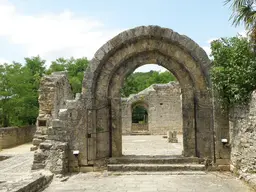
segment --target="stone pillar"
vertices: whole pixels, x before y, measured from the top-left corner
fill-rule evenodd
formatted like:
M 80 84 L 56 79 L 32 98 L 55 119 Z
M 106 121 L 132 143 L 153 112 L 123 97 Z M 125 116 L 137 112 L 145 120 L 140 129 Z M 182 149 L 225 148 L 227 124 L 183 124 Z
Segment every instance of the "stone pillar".
M 0 152 L 2 149 L 2 144 L 3 136 L 0 132 Z

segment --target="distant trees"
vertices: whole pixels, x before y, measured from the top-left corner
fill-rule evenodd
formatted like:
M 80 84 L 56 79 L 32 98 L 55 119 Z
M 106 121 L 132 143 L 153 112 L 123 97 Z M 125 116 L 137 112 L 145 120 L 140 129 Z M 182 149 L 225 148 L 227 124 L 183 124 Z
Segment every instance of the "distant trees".
M 171 81 L 175 81 L 175 77 L 169 71 L 161 72 L 162 73 L 155 71 L 152 71 L 148 72 L 144 72 L 146 73 L 141 72 L 137 72 L 132 74 L 125 79 L 124 85 L 121 91 L 122 98 L 123 97 L 127 97 L 131 94 L 134 94 L 139 92 L 143 90 L 153 84 L 158 83 L 167 83 Z
M 53 73 L 51 72 L 62 71 L 66 71 L 68 74 L 69 81 L 72 87 L 72 89 L 74 93 L 78 93 L 81 92 L 82 86 L 82 82 L 84 74 L 84 72 L 87 67 L 89 63 L 89 62 L 86 57 L 75 59 L 72 57 L 68 59 L 60 58 L 59 58 L 52 62 L 49 68 L 46 73 L 49 74 Z
M 30 125 L 35 124 L 38 113 L 38 92 L 40 80 L 43 75 L 48 74 L 55 71 L 67 71 L 72 88 L 74 93 L 81 92 L 82 85 L 83 73 L 88 65 L 88 60 L 85 58 L 80 58 L 76 59 L 72 58 L 68 59 L 59 58 L 50 65 L 49 69 L 46 69 L 46 61 L 42 59 L 38 56 L 25 59 L 25 63 L 23 64 L 15 62 L 9 64 L 5 63 L 0 65 L 0 127 Z
M 26 58 L 23 64 L 15 62 L 7 64 L 0 64 L 0 127 L 30 125 L 35 124 L 38 113 L 38 91 L 41 77 L 44 75 L 50 74 L 57 71 L 66 71 L 73 91 L 75 93 L 81 92 L 83 78 L 85 69 L 87 68 L 89 61 L 85 57 L 76 59 L 72 57 L 67 59 L 63 58 L 59 58 L 51 62 L 50 66 L 46 69 L 46 61 L 39 56 Z M 175 79 L 169 72 L 160 73 L 155 71 L 151 71 L 146 73 L 135 73 L 126 78 L 122 92 L 122 96 L 129 96 L 130 94 L 139 92 L 154 83 L 167 83 Z
M 45 71 L 45 61 L 38 56 L 37 57 L 25 58 L 25 65 L 18 63 L 14 62 L 10 64 L 6 64 L 0 65 L 0 121 L 0 125 L 6 127 L 12 125 L 21 125 L 34 124 L 38 113 L 38 102 L 37 100 L 38 96 L 37 92 L 40 80 Z

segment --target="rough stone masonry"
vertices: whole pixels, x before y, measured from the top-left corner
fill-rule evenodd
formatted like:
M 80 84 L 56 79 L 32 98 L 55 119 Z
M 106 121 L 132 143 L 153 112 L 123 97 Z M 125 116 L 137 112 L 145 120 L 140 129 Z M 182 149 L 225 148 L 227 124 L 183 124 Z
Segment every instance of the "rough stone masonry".
M 164 67 L 174 74 L 179 83 L 182 100 L 181 104 L 182 112 L 182 124 L 184 156 L 204 158 L 214 166 L 230 164 L 230 152 L 235 149 L 237 145 L 228 145 L 223 145 L 222 139 L 227 139 L 229 143 L 229 119 L 227 115 L 222 114 L 217 101 L 213 96 L 209 73 L 211 62 L 203 49 L 187 36 L 179 34 L 170 29 L 153 26 L 141 26 L 122 32 L 102 46 L 96 53 L 85 73 L 83 82 L 82 93 L 73 96 L 67 77 L 64 73 L 55 73 L 42 79 L 40 87 L 39 98 L 40 109 L 37 124 L 37 131 L 33 142 L 35 151 L 33 169 L 48 169 L 55 173 L 61 173 L 84 170 L 89 166 L 96 166 L 110 157 L 117 157 L 122 155 L 122 105 L 120 91 L 125 77 L 131 73 L 137 68 L 148 63 L 156 63 Z M 77 158 L 73 155 L 73 150 L 78 150 L 79 154 Z M 240 140 L 243 135 L 239 134 L 235 139 Z M 249 161 L 253 158 L 249 156 L 243 157 Z
M 148 117 L 147 128 L 143 129 L 146 130 L 151 134 L 158 134 L 162 135 L 167 133 L 167 131 L 177 131 L 178 133 L 182 133 L 182 119 L 181 96 L 180 87 L 178 82 L 171 82 L 167 84 L 154 84 L 142 91 L 136 94 L 131 95 L 127 98 L 122 98 L 122 134 L 129 134 L 134 131 L 139 130 L 139 128 L 136 129 L 136 126 L 140 126 L 142 125 L 132 124 L 132 111 L 134 106 L 141 106 L 145 107 L 148 113 Z

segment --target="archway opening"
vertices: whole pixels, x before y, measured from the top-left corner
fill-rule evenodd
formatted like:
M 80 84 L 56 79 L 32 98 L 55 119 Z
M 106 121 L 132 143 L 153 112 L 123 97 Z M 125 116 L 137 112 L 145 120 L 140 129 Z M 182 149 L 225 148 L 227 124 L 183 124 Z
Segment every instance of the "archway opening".
M 131 111 L 132 109 L 132 119 L 131 117 L 132 124 L 131 131 L 134 132 L 138 131 L 139 132 L 148 131 L 148 111 L 145 106 L 139 104 L 135 104 L 134 106 L 133 104 Z
M 121 111 L 122 103 L 120 97 L 120 90 L 122 86 L 123 80 L 137 68 L 148 63 L 156 63 L 164 67 L 174 74 L 179 82 L 182 95 L 183 142 L 184 156 L 189 157 L 214 158 L 213 104 L 212 100 L 211 83 L 209 77 L 210 60 L 204 50 L 188 37 L 177 33 L 170 29 L 164 28 L 157 26 L 142 26 L 122 32 L 101 47 L 95 54 L 94 58 L 90 61 L 90 65 L 86 71 L 83 83 L 83 95 L 87 110 L 86 123 L 86 127 L 88 134 L 87 140 L 88 152 L 88 160 L 95 160 L 106 157 L 115 157 L 122 156 L 122 115 Z M 101 129 L 100 133 L 96 132 Z
M 135 71 L 124 78 L 123 85 L 121 92 L 122 97 L 121 101 L 122 105 L 121 109 L 122 113 L 122 123 L 121 121 L 122 129 L 122 154 L 127 155 L 144 156 L 142 155 L 157 156 L 163 156 L 182 155 L 183 148 L 182 109 L 182 98 L 180 86 L 174 75 L 166 69 L 156 64 L 146 64 L 136 69 Z M 158 71 L 154 71 L 154 69 L 158 69 Z

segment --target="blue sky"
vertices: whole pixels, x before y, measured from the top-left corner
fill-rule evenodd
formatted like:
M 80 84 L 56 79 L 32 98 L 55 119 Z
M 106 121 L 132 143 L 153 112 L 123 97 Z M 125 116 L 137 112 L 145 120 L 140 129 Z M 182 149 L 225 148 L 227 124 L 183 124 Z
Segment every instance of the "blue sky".
M 0 63 L 5 61 L 9 62 L 13 60 L 23 62 L 23 58 L 38 55 L 45 59 L 49 62 L 59 57 L 80 57 L 85 56 L 90 59 L 98 48 L 104 43 L 115 35 L 124 30 L 142 25 L 157 25 L 170 28 L 179 33 L 187 35 L 200 45 L 209 53 L 209 41 L 216 38 L 234 36 L 238 33 L 244 33 L 243 26 L 237 28 L 233 27 L 229 19 L 231 12 L 229 6 L 224 6 L 223 0 L 210 0 L 206 1 L 200 0 L 187 1 L 171 0 L 134 0 L 124 1 L 110 0 L 106 1 L 102 0 L 0 0 L 0 41 Z

